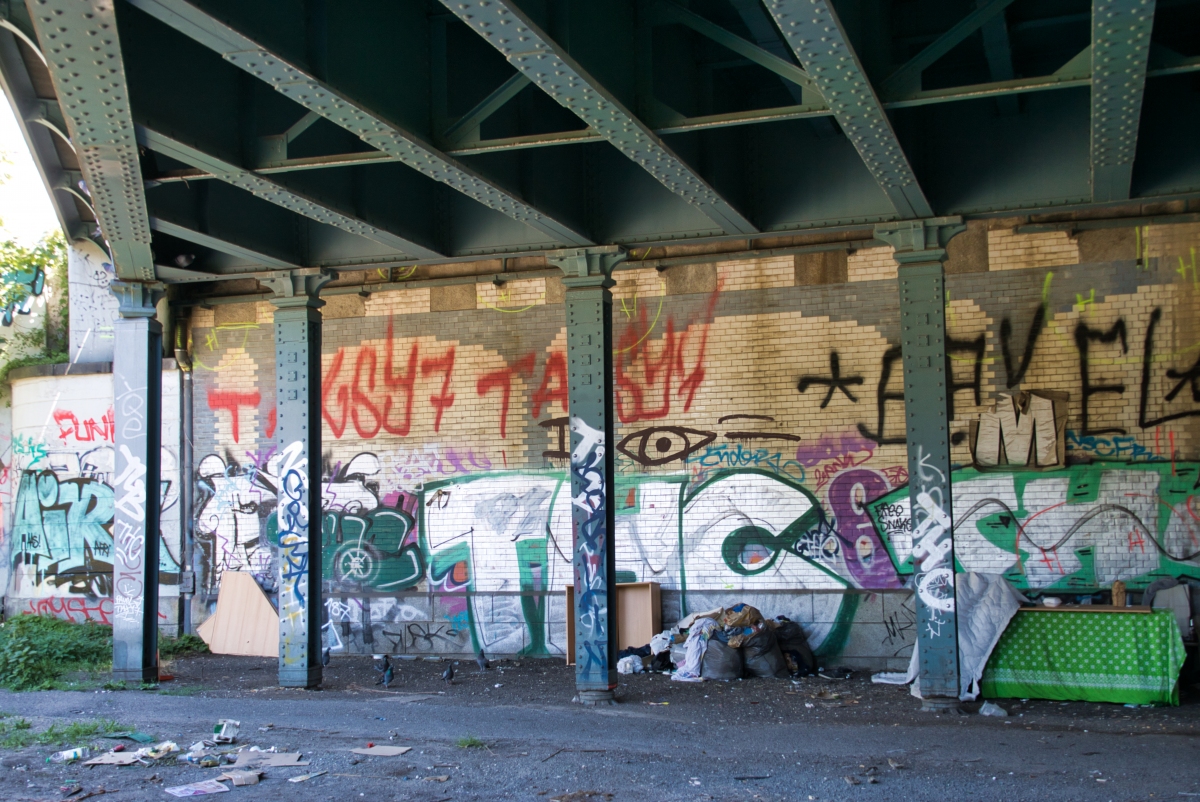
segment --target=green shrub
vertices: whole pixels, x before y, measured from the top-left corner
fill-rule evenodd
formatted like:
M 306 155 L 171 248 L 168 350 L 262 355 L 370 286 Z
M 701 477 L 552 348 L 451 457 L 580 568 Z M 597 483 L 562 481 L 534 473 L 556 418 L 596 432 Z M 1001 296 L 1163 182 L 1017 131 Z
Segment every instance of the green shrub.
M 161 658 L 169 659 L 187 656 L 193 654 L 202 654 L 210 652 L 207 645 L 202 639 L 194 635 L 186 634 L 178 638 L 165 638 L 159 641 L 159 654 Z
M 50 617 L 23 615 L 10 619 L 0 626 L 0 685 L 15 690 L 32 690 L 49 688 L 68 671 L 95 668 L 103 668 L 111 664 L 112 644 L 112 627 L 94 623 L 79 624 Z

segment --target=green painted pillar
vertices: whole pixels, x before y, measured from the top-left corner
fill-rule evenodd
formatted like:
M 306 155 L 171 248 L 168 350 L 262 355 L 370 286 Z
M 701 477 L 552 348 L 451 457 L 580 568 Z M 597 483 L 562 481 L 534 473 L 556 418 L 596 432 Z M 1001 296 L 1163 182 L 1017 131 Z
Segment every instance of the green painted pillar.
M 113 370 L 115 453 L 111 482 L 114 495 L 113 536 L 113 680 L 135 683 L 158 683 L 157 637 L 158 633 L 160 503 L 161 473 L 162 325 L 155 319 L 156 303 L 162 295 L 161 285 L 113 282 L 110 289 L 119 299 L 119 318 L 114 325 L 115 343 Z
M 576 701 L 585 704 L 612 704 L 617 680 L 615 565 L 614 409 L 613 390 L 611 271 L 627 254 L 617 246 L 553 251 L 546 258 L 564 272 L 568 351 L 568 385 L 571 441 L 570 458 L 572 508 L 575 629 Z
M 321 654 L 323 605 L 321 567 L 321 336 L 320 289 L 333 275 L 314 271 L 296 272 L 266 281 L 273 291 L 276 362 L 277 523 L 279 536 L 279 568 L 278 603 L 280 623 L 279 684 L 284 687 L 315 688 L 322 680 Z
M 959 692 L 959 668 L 952 516 L 949 398 L 952 377 L 946 350 L 944 264 L 948 240 L 966 228 L 958 217 L 951 217 L 876 225 L 875 236 L 894 246 L 898 272 L 910 512 L 914 569 L 913 586 L 917 599 L 917 641 L 920 689 L 926 710 L 957 706 Z

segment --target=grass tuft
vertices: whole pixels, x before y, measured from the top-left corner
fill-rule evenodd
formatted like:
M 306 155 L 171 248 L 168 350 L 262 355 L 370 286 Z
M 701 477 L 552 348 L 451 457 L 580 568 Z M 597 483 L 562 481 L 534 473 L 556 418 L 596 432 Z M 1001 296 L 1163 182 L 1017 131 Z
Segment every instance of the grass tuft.
M 458 739 L 456 742 L 456 746 L 463 748 L 481 748 L 486 747 L 486 744 L 478 738 L 472 735 L 468 735 Z

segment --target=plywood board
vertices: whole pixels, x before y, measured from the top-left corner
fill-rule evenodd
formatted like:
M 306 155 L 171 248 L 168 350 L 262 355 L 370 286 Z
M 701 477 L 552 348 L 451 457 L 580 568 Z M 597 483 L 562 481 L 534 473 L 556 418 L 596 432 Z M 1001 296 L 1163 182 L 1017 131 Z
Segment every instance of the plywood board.
M 616 631 L 618 650 L 647 645 L 652 637 L 662 631 L 661 618 L 661 596 L 659 582 L 619 583 L 617 589 Z M 568 584 L 565 588 L 566 598 L 566 665 L 575 665 L 575 620 L 573 586 Z
M 216 612 L 197 628 L 197 632 L 214 654 L 271 657 L 277 656 L 279 647 L 279 617 L 250 573 L 226 571 L 222 573 Z

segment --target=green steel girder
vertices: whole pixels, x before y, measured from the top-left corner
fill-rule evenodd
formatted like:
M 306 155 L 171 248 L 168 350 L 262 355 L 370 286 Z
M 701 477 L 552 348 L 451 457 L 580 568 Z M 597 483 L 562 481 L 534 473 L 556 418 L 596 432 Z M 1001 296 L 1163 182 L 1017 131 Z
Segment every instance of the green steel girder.
M 408 259 L 435 259 L 443 256 L 438 251 L 359 218 L 324 201 L 319 201 L 283 186 L 276 182 L 195 148 L 145 126 L 137 126 L 137 138 L 139 143 L 153 150 L 204 171 L 216 178 L 274 204 L 308 218 L 380 243 L 401 253 Z
M 243 259 L 252 264 L 283 269 L 291 269 L 299 266 L 286 260 L 230 241 L 159 217 L 152 217 L 150 221 L 151 229 L 185 241 Z M 242 277 L 241 273 L 231 275 L 231 277 Z
M 820 96 L 812 79 L 800 68 L 777 55 L 749 42 L 670 0 L 657 0 L 650 8 L 650 22 L 655 23 L 676 23 L 684 25 L 711 40 L 742 56 L 752 62 L 774 73 L 789 82 L 813 93 L 815 97 L 808 99 L 808 103 L 820 103 Z
M 510 0 L 486 0 L 471 5 L 454 0 L 440 0 L 444 5 L 503 55 L 516 68 L 561 105 L 573 112 L 623 154 L 644 169 L 670 191 L 694 206 L 728 234 L 755 234 L 758 229 L 715 190 L 690 166 L 678 156 L 644 123 L 638 119 L 610 92 L 602 86 Z
M 312 74 L 233 29 L 186 0 L 127 0 L 134 6 L 218 53 L 229 62 L 263 81 L 290 99 L 356 135 L 370 146 L 391 155 L 396 160 L 490 208 L 532 227 L 556 242 L 572 245 L 588 245 L 590 240 L 430 145 L 330 86 Z
M 1002 12 L 1015 0 L 988 0 L 953 26 L 929 45 L 885 79 L 880 86 L 881 93 L 886 97 L 901 94 L 905 94 L 921 90 L 921 73 L 970 35 Z
M 118 279 L 152 282 L 155 278 L 149 223 L 120 42 L 117 35 L 115 13 L 111 0 L 30 0 L 30 15 L 58 97 L 62 100 L 66 120 L 104 238 L 108 244 Z
M 1155 0 L 1094 0 L 1092 24 L 1091 103 L 1091 171 L 1093 200 L 1098 202 L 1128 199 L 1130 194 L 1155 9 Z
M 479 140 L 479 126 L 489 117 L 524 90 L 532 82 L 524 75 L 518 72 L 504 82 L 467 113 L 447 127 L 441 136 L 445 147 L 452 147 L 466 142 Z
M 1016 77 L 1008 28 L 1005 16 L 1002 12 L 984 23 L 981 29 L 985 55 L 988 64 L 991 81 L 1005 81 L 1012 80 Z M 1015 96 L 1007 95 L 995 98 L 1001 115 L 1010 116 L 1019 113 L 1019 102 Z M 976 0 L 976 7 L 982 9 L 989 0 Z
M 765 0 L 766 5 L 799 61 L 814 80 L 841 127 L 862 158 L 871 174 L 886 194 L 901 218 L 931 217 L 933 213 L 886 114 L 829 0 Z
M 38 98 L 19 51 L 18 38 L 44 62 L 36 42 L 27 34 L 14 31 L 32 30 L 27 18 L 19 20 L 7 19 L 6 32 L 0 32 L 0 84 L 16 117 L 17 124 L 34 158 L 34 164 L 49 192 L 71 186 L 71 196 L 78 199 L 77 188 L 82 175 L 74 158 L 74 149 L 64 130 L 66 125 L 57 102 Z M 95 223 L 81 216 L 79 207 L 71 201 L 57 198 L 54 207 L 63 230 L 70 239 L 89 237 Z M 60 157 L 53 140 L 56 135 L 66 146 L 67 153 Z M 24 7 L 10 8 L 10 14 L 24 13 Z M 93 218 L 90 201 L 82 205 Z

